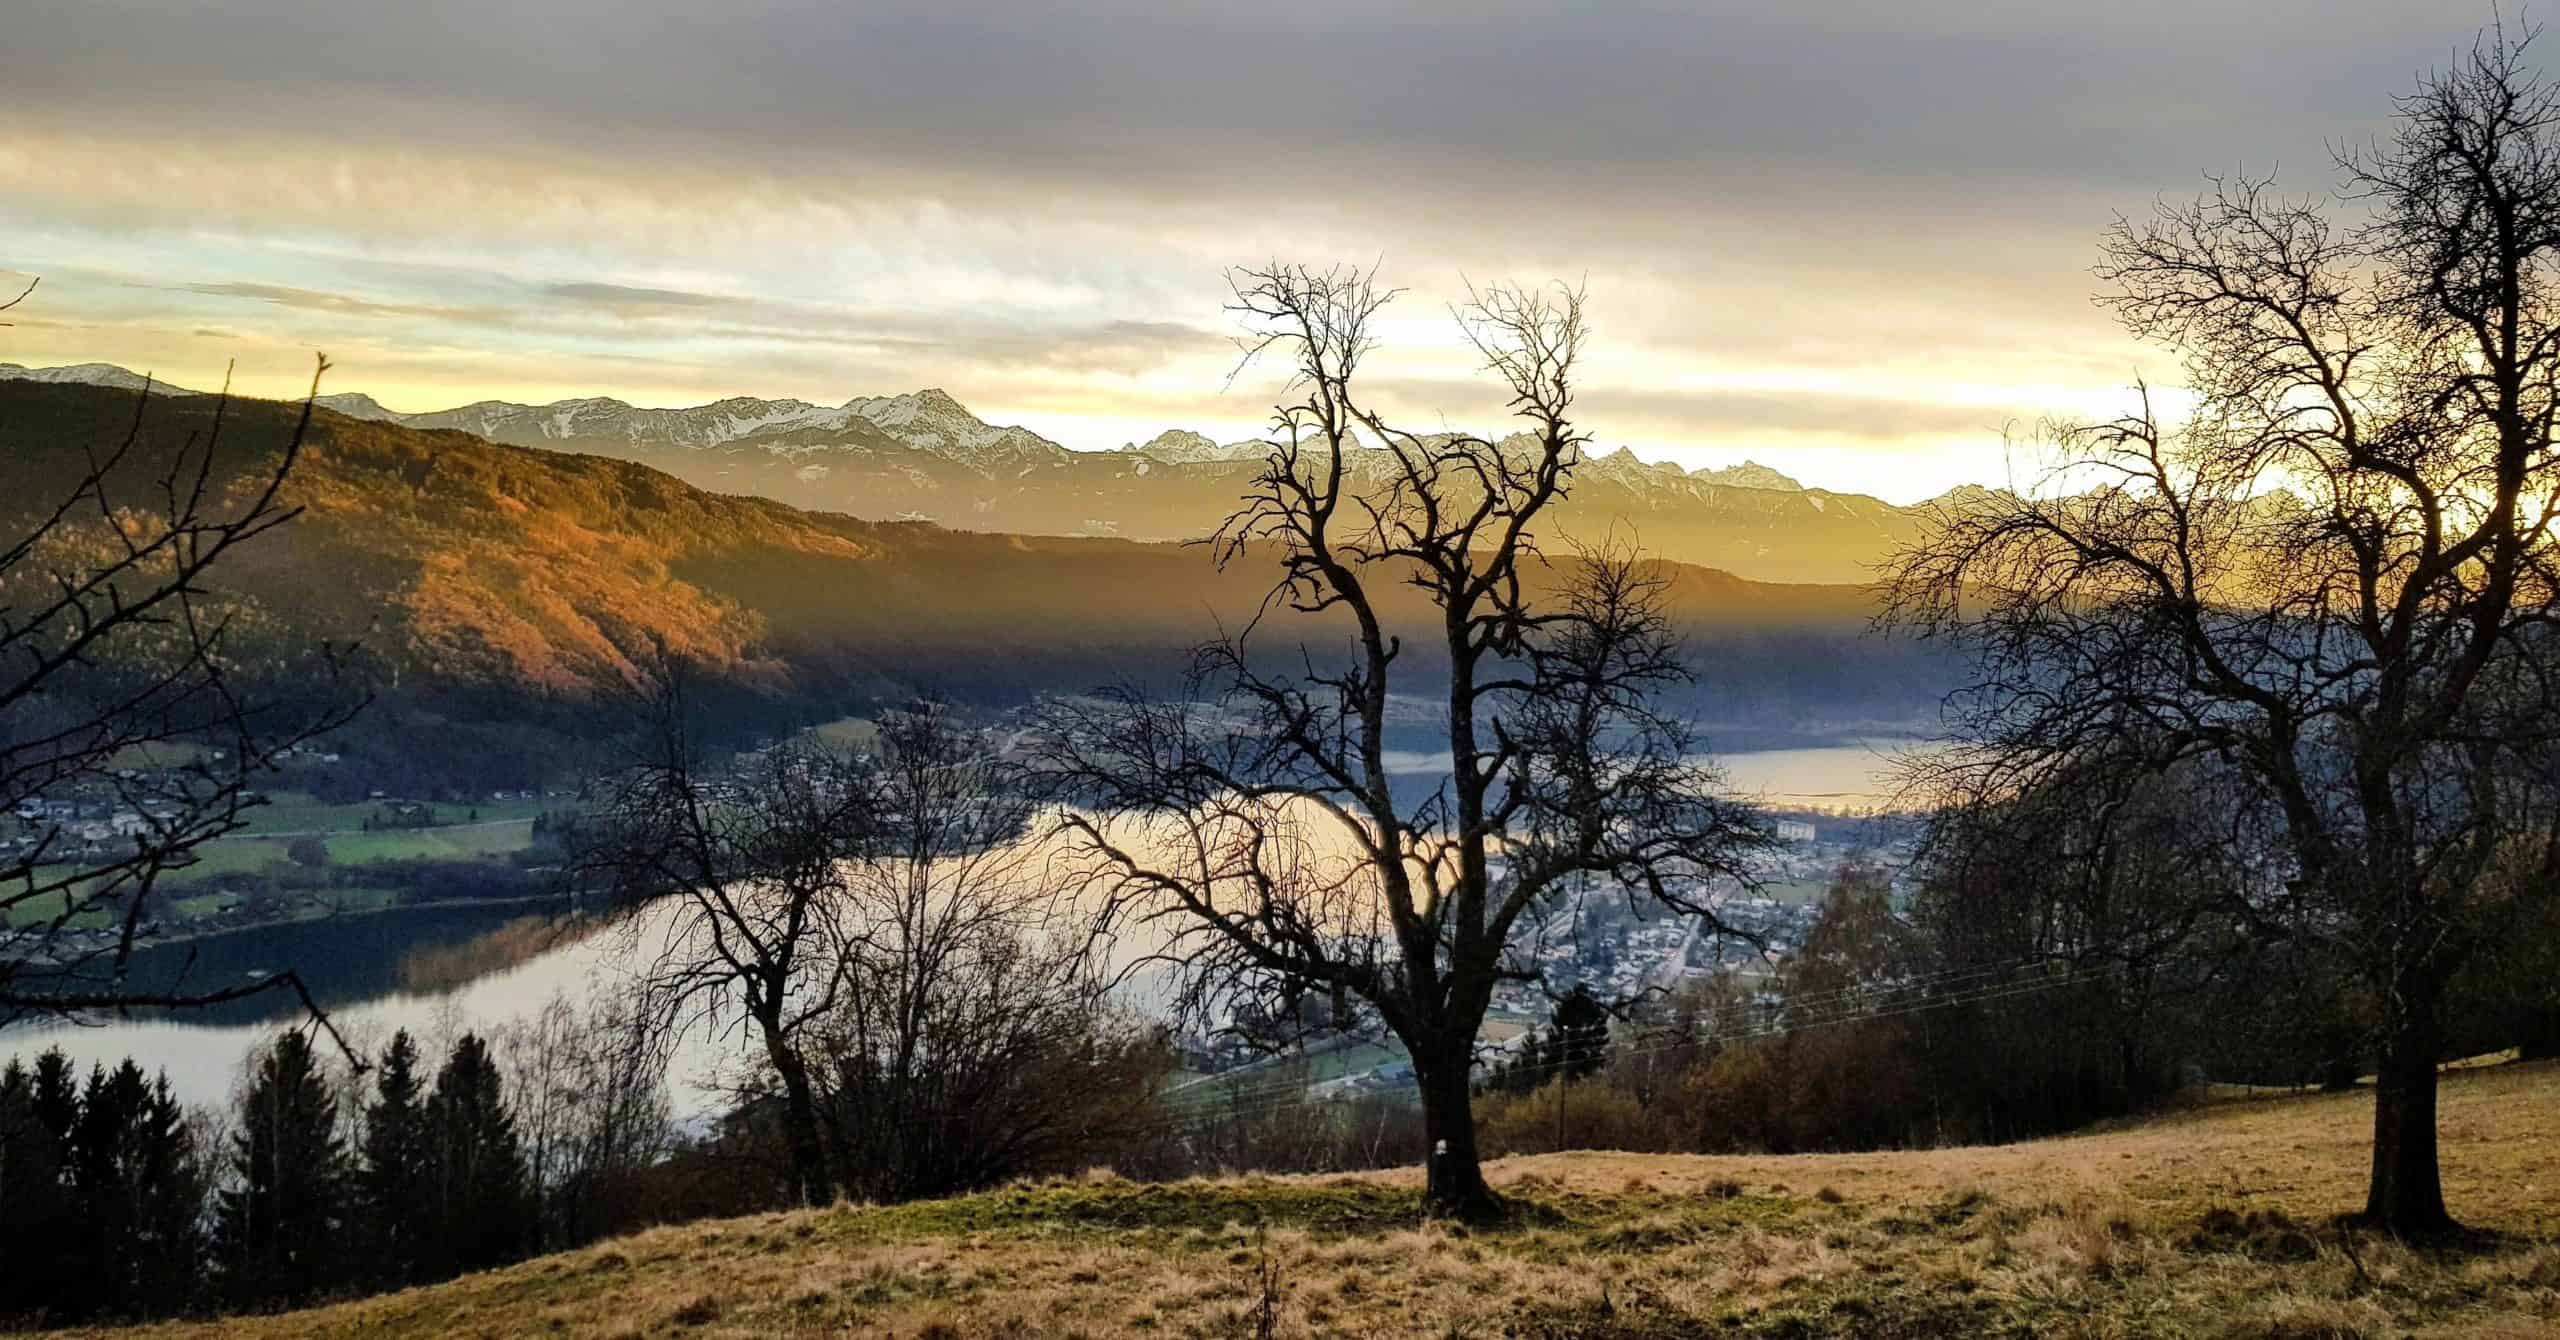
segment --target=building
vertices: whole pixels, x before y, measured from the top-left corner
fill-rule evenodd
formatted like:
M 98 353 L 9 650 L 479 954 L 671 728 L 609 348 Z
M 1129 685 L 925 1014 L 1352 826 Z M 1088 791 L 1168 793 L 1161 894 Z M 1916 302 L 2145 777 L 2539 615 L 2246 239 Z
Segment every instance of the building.
M 1782 841 L 1809 843 L 1814 842 L 1817 837 L 1816 827 L 1808 822 L 1793 820 L 1780 820 L 1775 823 L 1775 835 Z

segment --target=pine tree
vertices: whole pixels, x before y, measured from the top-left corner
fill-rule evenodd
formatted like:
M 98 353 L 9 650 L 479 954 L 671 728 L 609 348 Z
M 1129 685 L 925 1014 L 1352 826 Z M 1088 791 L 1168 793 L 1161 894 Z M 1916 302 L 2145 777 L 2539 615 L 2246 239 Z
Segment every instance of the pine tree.
M 130 1264 L 127 1249 L 133 1233 L 134 1203 L 126 1185 L 125 1168 L 132 1130 L 150 1096 L 140 1070 L 128 1059 L 112 1076 L 101 1066 L 94 1066 L 82 1093 L 71 1133 L 69 1170 L 73 1203 L 78 1207 L 77 1230 L 63 1243 L 72 1257 L 59 1289 L 63 1317 L 90 1317 L 130 1297 L 131 1280 L 124 1275 Z
M 38 1115 L 34 1079 L 25 1065 L 14 1058 L 0 1074 L 0 1208 L 0 1257 L 9 1267 L 0 1271 L 0 1317 L 34 1318 L 47 1310 L 61 1273 L 45 1268 L 67 1215 L 63 1202 L 62 1171 L 53 1140 Z
M 363 1213 L 377 1250 L 378 1278 L 387 1286 L 397 1287 L 421 1278 L 422 1254 L 430 1225 L 432 1161 L 423 1084 L 417 1074 L 417 1049 L 409 1032 L 397 1031 L 383 1055 L 376 1079 L 377 1099 L 365 1108 L 358 1190 Z
M 176 1308 L 191 1290 L 198 1258 L 197 1222 L 202 1208 L 201 1180 L 194 1165 L 191 1134 L 164 1074 L 155 1087 L 129 1057 L 111 1072 L 95 1067 L 81 1098 L 71 1140 L 72 1198 L 78 1209 L 78 1232 L 64 1240 L 76 1257 L 59 1286 L 64 1316 L 145 1315 Z
M 524 1159 L 512 1118 L 504 1106 L 501 1079 L 489 1049 L 476 1034 L 464 1034 L 438 1075 L 427 1108 L 436 1241 L 427 1254 L 430 1266 L 440 1272 L 479 1270 L 520 1258 L 530 1240 L 530 1203 Z
M 46 1142 L 58 1172 L 67 1169 L 70 1160 L 72 1131 L 77 1121 L 79 1110 L 78 1080 L 70 1058 L 56 1046 L 40 1056 L 33 1077 L 33 1111 L 39 1134 Z
M 70 1164 L 73 1131 L 79 1116 L 78 1081 L 70 1059 L 57 1046 L 40 1055 L 31 1071 L 13 1062 L 0 1077 L 0 1203 L 8 1207 L 0 1219 L 0 1247 L 5 1247 L 7 1268 L 0 1271 L 0 1311 L 21 1318 L 63 1318 L 69 1311 L 67 1294 L 76 1279 L 78 1211 L 72 1195 Z
M 133 1155 L 128 1166 L 128 1182 L 133 1198 L 133 1312 L 146 1315 L 166 1315 L 192 1303 L 200 1281 L 205 1244 L 201 1227 L 206 1197 L 206 1175 L 197 1151 L 194 1129 L 163 1071 L 137 1114 Z
M 241 1104 L 231 1163 L 236 1185 L 221 1194 L 218 1217 L 219 1248 L 233 1296 L 244 1301 L 288 1301 L 307 1297 L 338 1282 L 345 1263 L 341 1237 L 350 1219 L 350 1183 L 334 1100 L 307 1035 L 288 1031 L 260 1060 L 252 1086 Z

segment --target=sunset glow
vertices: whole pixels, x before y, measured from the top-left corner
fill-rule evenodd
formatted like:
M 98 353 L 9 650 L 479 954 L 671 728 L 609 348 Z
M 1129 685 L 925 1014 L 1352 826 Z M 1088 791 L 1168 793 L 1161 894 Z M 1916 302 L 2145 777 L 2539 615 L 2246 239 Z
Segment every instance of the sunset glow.
M 2366 76 L 2463 37 L 2472 17 L 2383 2 L 2330 8 L 2281 75 L 2224 68 L 2294 16 L 2191 2 L 2148 7 L 2138 28 L 2092 6 L 1856 5 L 1802 15 L 1740 4 L 1598 15 L 1537 3 L 1397 19 L 1343 44 L 1308 12 L 1151 15 L 1125 43 L 1102 20 L 1018 7 L 757 5 L 734 23 L 659 5 L 568 12 L 479 3 L 361 30 L 275 0 L 211 9 L 171 3 L 54 8 L 14 25 L 0 194 L 9 272 L 44 278 L 0 352 L 22 365 L 110 361 L 190 384 L 290 394 L 320 349 L 339 365 L 331 384 L 412 412 L 488 398 L 607 396 L 658 406 L 753 394 L 820 401 L 942 386 L 994 423 L 1019 422 L 1074 448 L 1109 448 L 1179 426 L 1228 440 L 1257 430 L 1272 388 L 1256 370 L 1234 381 L 1222 270 L 1271 257 L 1377 263 L 1414 291 L 1398 311 L 1378 393 L 1417 421 L 1492 416 L 1443 312 L 1469 279 L 1587 282 L 1599 333 L 1583 384 L 1584 418 L 1602 444 L 1695 467 L 1759 459 L 1816 486 L 1910 501 L 1963 481 L 2000 482 L 2004 422 L 2115 407 L 2137 372 L 2170 373 L 2087 302 L 2093 238 L 2112 216 L 2192 185 L 2199 169 L 2279 164 L 2321 181 L 2325 139 L 2377 120 Z M 2227 126 L 2247 121 L 2249 161 L 2232 162 Z

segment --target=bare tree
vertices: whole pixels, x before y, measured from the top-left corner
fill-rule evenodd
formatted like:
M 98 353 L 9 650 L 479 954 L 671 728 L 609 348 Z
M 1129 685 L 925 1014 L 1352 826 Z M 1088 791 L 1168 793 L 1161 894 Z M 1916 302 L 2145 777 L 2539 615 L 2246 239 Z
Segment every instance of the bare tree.
M 502 1026 L 496 1035 L 509 1101 L 526 1153 L 529 1188 L 535 1198 L 542 1248 L 557 1250 L 630 1225 L 637 1181 L 672 1145 L 676 1129 L 664 1085 L 668 1037 L 627 1001 L 609 994 L 582 1007 L 557 995 L 536 1012 Z
M 1152 950 L 1179 970 L 1187 1004 L 1201 1012 L 1298 1020 L 1301 995 L 1330 996 L 1336 1021 L 1361 1002 L 1404 1044 L 1414 1064 L 1431 1145 L 1425 1202 L 1436 1213 L 1479 1218 L 1499 1209 L 1480 1172 L 1469 1086 L 1478 1030 L 1498 984 L 1540 978 L 1512 943 L 1525 918 L 1574 895 L 1580 875 L 1710 918 L 1708 880 L 1743 876 L 1743 858 L 1765 839 L 1755 818 L 1722 800 L 1688 730 L 1652 700 L 1688 673 L 1660 608 L 1660 576 L 1628 554 L 1611 551 L 1552 566 L 1538 549 L 1540 516 L 1566 492 L 1586 438 L 1571 424 L 1572 376 L 1587 331 L 1580 292 L 1483 291 L 1457 316 L 1527 431 L 1501 442 L 1466 434 L 1421 435 L 1386 423 L 1356 381 L 1377 313 L 1394 297 L 1367 274 L 1274 264 L 1233 277 L 1250 352 L 1285 356 L 1296 372 L 1264 466 L 1213 542 L 1218 562 L 1277 566 L 1266 607 L 1348 624 L 1348 657 L 1329 666 L 1307 650 L 1292 671 L 1256 655 L 1255 623 L 1198 651 L 1194 702 L 1156 702 L 1130 691 L 1054 705 L 1034 747 L 1040 766 L 1078 803 L 1060 820 L 1108 914 L 1161 940 Z M 1408 686 L 1429 711 L 1450 775 L 1421 794 L 1397 786 L 1389 762 L 1396 690 Z M 1421 597 L 1411 645 L 1395 620 L 1398 594 Z
M 847 1189 L 883 1201 L 947 1193 L 1072 1162 L 1114 1141 L 1117 1127 L 1150 1108 L 1158 1068 L 1147 1029 L 1108 1001 L 1105 965 L 1089 953 L 1087 921 L 1063 897 L 1035 841 L 1035 806 L 985 737 L 930 702 L 883 715 L 866 772 L 875 824 L 844 867 L 845 989 L 837 1012 L 812 1034 Z
M 244 650 L 218 576 L 244 549 L 296 518 L 285 491 L 310 429 L 313 405 L 307 396 L 286 437 L 266 454 L 227 440 L 228 391 L 181 437 L 152 417 L 173 399 L 143 391 L 120 441 L 61 453 L 70 468 L 54 497 L 0 500 L 0 811 L 19 815 L 20 837 L 0 847 L 0 1024 L 28 1017 L 80 1019 L 135 1008 L 194 1008 L 268 991 L 294 992 L 320 1018 L 300 977 L 290 970 L 253 983 L 132 982 L 132 955 L 167 909 L 170 874 L 196 862 L 205 846 L 242 828 L 259 780 L 287 750 L 346 723 L 362 705 L 330 647 L 313 647 L 289 696 L 238 668 Z
M 2333 938 L 2362 968 L 2383 1006 L 2368 1220 L 2405 1235 L 2447 1231 L 2435 1133 L 2441 999 L 2481 937 L 2479 888 L 2504 843 L 2547 826 L 2551 796 L 2511 763 L 2556 729 L 2550 686 L 2551 523 L 2560 494 L 2550 428 L 2560 401 L 2560 317 L 2551 291 L 2560 232 L 2560 97 L 2525 62 L 2530 38 L 2497 30 L 2399 102 L 2395 136 L 2340 160 L 2350 194 L 2369 211 L 2358 226 L 2336 227 L 2318 202 L 2280 197 L 2265 179 L 2216 180 L 2203 198 L 2113 230 L 2100 272 L 2128 329 L 2182 352 L 2196 406 L 2167 424 L 2148 396 L 2122 420 L 2051 426 L 2059 474 L 2026 496 L 1994 493 L 1947 512 L 1889 579 L 1890 619 L 1972 640 L 1981 677 L 1956 714 L 1981 791 L 2026 790 L 2094 755 L 2134 756 L 2159 769 L 2204 756 L 2245 781 L 2281 835 L 2289 869 L 2263 910 L 2295 933 Z
M 871 821 L 861 808 L 868 794 L 850 760 L 820 747 L 790 742 L 724 766 L 709 756 L 688 716 L 682 671 L 668 668 L 650 696 L 641 757 L 599 785 L 594 815 L 579 843 L 575 879 L 608 897 L 642 966 L 641 1008 L 668 1029 L 744 1030 L 753 1035 L 780 1086 L 793 1196 L 803 1203 L 825 1203 L 838 1187 L 827 1157 L 815 1087 L 803 1043 L 809 1029 L 837 1009 L 844 985 L 843 866 Z

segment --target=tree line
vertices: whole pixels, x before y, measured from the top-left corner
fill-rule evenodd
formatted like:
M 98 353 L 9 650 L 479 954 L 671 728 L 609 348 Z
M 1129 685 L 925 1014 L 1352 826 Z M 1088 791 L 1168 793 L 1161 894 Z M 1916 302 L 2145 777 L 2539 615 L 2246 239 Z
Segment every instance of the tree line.
M 14 1265 L 0 1294 L 6 1317 L 49 1323 L 166 1315 L 208 1306 L 261 1307 L 288 1304 L 355 1286 L 396 1287 L 517 1259 L 540 1242 L 527 1155 L 488 1042 L 465 1033 L 429 1077 L 409 1033 L 395 1035 L 372 1078 L 370 1102 L 351 1104 L 306 1031 L 290 1031 L 258 1054 L 243 1092 L 224 1123 L 180 1109 L 164 1076 L 148 1083 L 131 1059 L 80 1081 L 59 1048 L 0 1072 L 0 1226 Z

